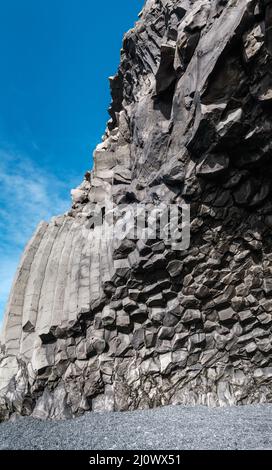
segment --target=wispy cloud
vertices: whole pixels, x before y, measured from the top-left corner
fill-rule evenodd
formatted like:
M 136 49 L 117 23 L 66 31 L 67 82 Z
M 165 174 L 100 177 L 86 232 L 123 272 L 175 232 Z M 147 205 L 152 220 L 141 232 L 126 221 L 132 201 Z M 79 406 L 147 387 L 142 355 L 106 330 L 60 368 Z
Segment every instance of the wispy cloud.
M 10 290 L 16 270 L 20 255 L 21 254 L 19 249 L 15 249 L 14 251 L 6 254 L 0 252 L 1 261 L 0 264 L 0 330 L 1 332 L 2 318 L 2 314 L 4 311 L 9 294 Z
M 27 156 L 15 150 L 0 148 L 0 321 L 19 259 L 24 246 L 41 220 L 48 220 L 53 216 L 63 213 L 70 207 L 70 189 L 81 181 L 78 177 L 66 176 L 60 179 L 47 169 L 41 168 Z

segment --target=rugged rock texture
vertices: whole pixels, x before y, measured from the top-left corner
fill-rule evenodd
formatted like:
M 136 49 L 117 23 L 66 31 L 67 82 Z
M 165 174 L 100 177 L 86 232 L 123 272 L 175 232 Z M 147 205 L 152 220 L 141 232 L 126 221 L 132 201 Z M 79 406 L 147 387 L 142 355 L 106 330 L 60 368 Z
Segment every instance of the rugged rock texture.
M 81 186 L 72 192 L 73 206 L 69 213 L 40 225 L 26 249 L 17 272 L 7 309 L 2 337 L 2 353 L 0 367 L 0 406 L 2 419 L 8 418 L 13 412 L 51 418 L 70 417 L 91 409 L 123 410 L 150 407 L 172 403 L 220 405 L 272 401 L 272 239 L 272 164 L 272 118 L 272 0 L 147 0 L 136 27 L 124 37 L 120 68 L 116 76 L 110 79 L 112 94 L 111 116 L 103 143 L 96 148 L 94 170 L 87 173 Z M 191 245 L 187 251 L 174 250 L 161 240 L 106 239 L 103 235 L 104 222 L 99 226 L 93 222 L 94 214 L 104 213 L 108 201 L 113 201 L 116 218 L 122 226 L 123 218 L 118 212 L 119 204 L 156 204 L 162 201 L 180 207 L 184 201 L 191 205 Z

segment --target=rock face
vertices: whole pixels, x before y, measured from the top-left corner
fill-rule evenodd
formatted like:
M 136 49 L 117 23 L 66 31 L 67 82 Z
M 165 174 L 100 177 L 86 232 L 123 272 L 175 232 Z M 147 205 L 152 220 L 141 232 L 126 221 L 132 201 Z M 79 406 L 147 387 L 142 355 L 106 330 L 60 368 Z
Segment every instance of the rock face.
M 3 420 L 15 412 L 42 418 L 72 417 L 88 410 L 123 410 L 152 407 L 171 403 L 221 405 L 272 401 L 272 137 L 272 0 L 147 0 L 135 27 L 125 35 L 118 74 L 110 79 L 112 98 L 109 123 L 103 140 L 94 153 L 94 169 L 87 173 L 81 186 L 72 192 L 73 204 L 70 212 L 47 223 L 41 223 L 26 248 L 16 275 L 7 308 L 1 342 L 0 373 L 0 413 Z M 161 237 L 140 239 L 120 235 L 124 222 L 120 207 L 151 206 L 162 203 L 180 208 L 185 201 L 191 209 L 191 240 L 189 248 L 181 251 L 167 244 Z M 119 227 L 114 237 L 104 236 L 108 201 L 113 202 L 113 213 Z

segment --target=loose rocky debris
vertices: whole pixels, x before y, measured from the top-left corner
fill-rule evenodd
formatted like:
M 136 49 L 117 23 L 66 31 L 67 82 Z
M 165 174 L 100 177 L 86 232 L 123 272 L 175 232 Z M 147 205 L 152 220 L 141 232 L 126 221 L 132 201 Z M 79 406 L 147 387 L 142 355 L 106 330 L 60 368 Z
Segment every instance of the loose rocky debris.
M 201 406 L 186 407 L 182 406 L 168 406 L 154 410 L 147 410 L 131 412 L 115 413 L 87 413 L 83 416 L 72 420 L 58 421 L 42 421 L 27 417 L 0 424 L 0 450 L 97 450 L 224 450 L 272 450 L 272 410 L 271 405 L 246 405 L 241 407 L 208 408 Z

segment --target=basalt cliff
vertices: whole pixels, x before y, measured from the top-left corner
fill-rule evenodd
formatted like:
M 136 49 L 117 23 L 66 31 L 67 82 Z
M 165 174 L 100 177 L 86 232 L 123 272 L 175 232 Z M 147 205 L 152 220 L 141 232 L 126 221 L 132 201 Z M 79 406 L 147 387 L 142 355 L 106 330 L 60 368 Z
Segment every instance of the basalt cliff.
M 94 151 L 94 168 L 87 172 L 81 185 L 72 192 L 73 203 L 69 212 L 46 223 L 42 222 L 27 245 L 16 274 L 6 311 L 1 340 L 0 367 L 0 419 L 7 419 L 14 413 L 42 418 L 69 418 L 90 410 L 130 410 L 170 404 L 200 404 L 213 406 L 272 402 L 272 49 L 272 0 L 147 0 L 136 24 L 124 37 L 119 71 L 110 81 L 112 100 L 109 122 L 102 142 Z M 177 249 L 163 238 L 118 236 L 123 231 L 124 219 L 120 206 L 155 208 L 162 203 L 181 209 L 185 203 L 190 209 L 190 245 L 184 249 Z M 114 237 L 103 236 L 109 200 L 118 228 Z M 176 223 L 182 226 L 182 216 Z

